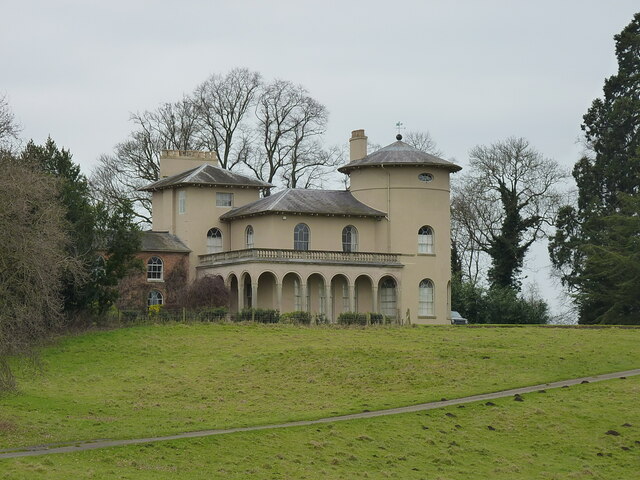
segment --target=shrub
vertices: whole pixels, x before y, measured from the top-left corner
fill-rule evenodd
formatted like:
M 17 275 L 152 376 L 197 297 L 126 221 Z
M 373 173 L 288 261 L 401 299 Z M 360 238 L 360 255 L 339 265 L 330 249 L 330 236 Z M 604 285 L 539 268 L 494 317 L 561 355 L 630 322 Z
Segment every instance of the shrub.
M 317 325 L 325 325 L 329 324 L 329 321 L 326 315 L 322 313 L 314 315 L 314 323 Z
M 386 320 L 383 314 L 375 313 L 369 313 L 370 321 L 371 324 L 379 324 L 390 323 L 390 320 L 387 316 Z
M 196 312 L 196 317 L 199 321 L 210 322 L 214 322 L 221 321 L 226 318 L 228 312 L 228 308 L 224 306 L 220 307 L 203 308 Z
M 219 307 L 228 305 L 229 293 L 221 276 L 205 275 L 205 276 L 194 280 L 182 293 L 179 304 L 188 309 L 196 309 L 206 307 Z
M 344 312 L 339 315 L 338 319 L 338 323 L 342 325 L 367 325 L 367 314 L 362 313 L 350 312 Z
M 236 321 L 254 321 L 260 323 L 278 323 L 280 320 L 280 315 L 278 311 L 271 309 L 249 308 L 244 308 L 236 317 Z
M 454 277 L 452 281 L 452 292 L 453 310 L 457 311 L 471 323 L 512 324 L 544 324 L 549 322 L 549 316 L 548 305 L 534 294 L 530 294 L 528 298 L 519 295 L 517 291 L 507 287 L 503 288 L 497 287 L 486 289 L 471 282 L 462 281 Z
M 310 313 L 305 311 L 295 311 L 291 312 L 283 313 L 281 316 L 282 323 L 310 325 L 312 317 Z

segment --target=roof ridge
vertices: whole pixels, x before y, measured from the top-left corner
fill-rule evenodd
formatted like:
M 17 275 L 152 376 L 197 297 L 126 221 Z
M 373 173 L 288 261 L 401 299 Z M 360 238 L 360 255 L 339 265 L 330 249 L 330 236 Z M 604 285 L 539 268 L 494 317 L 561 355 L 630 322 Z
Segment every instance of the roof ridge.
M 182 181 L 187 181 L 191 179 L 196 173 L 200 173 L 207 165 L 210 165 L 207 163 L 205 163 L 201 165 L 194 168 L 187 176 L 186 175 Z
M 284 189 L 282 194 L 270 207 L 270 208 L 274 208 L 283 198 L 287 196 L 292 189 L 289 188 L 285 190 Z

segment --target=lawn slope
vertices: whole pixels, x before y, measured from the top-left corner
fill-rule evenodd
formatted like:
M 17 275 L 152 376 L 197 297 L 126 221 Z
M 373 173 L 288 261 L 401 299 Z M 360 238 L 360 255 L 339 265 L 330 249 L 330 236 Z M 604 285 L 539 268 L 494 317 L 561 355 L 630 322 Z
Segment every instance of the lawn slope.
M 162 435 L 185 431 L 284 422 L 433 401 L 582 376 L 640 367 L 640 329 L 485 328 L 428 327 L 348 329 L 281 326 L 194 324 L 177 324 L 138 327 L 90 333 L 64 339 L 42 352 L 43 372 L 20 371 L 18 393 L 0 397 L 0 448 L 107 438 L 129 438 Z

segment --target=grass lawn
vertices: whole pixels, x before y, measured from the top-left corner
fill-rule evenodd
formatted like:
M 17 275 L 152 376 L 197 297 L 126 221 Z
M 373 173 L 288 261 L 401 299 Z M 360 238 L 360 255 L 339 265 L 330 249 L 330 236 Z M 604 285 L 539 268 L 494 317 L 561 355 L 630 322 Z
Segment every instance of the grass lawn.
M 475 479 L 509 480 L 516 479 L 567 479 L 636 480 L 640 471 L 640 410 L 636 404 L 640 393 L 640 377 L 632 377 L 625 380 L 614 380 L 522 395 L 523 401 L 517 402 L 512 398 L 494 400 L 491 405 L 481 402 L 425 412 L 296 428 L 235 434 L 220 436 L 20 459 L 0 460 L 0 469 L 7 480 L 28 479 L 171 479 L 175 478 L 198 479 L 386 479 L 462 480 Z
M 19 371 L 20 392 L 0 397 L 0 448 L 107 438 L 131 438 L 205 429 L 274 423 L 406 405 L 600 373 L 640 367 L 640 329 L 483 328 L 437 327 L 352 329 L 251 325 L 174 324 L 145 326 L 84 334 L 63 339 L 42 352 L 43 372 Z

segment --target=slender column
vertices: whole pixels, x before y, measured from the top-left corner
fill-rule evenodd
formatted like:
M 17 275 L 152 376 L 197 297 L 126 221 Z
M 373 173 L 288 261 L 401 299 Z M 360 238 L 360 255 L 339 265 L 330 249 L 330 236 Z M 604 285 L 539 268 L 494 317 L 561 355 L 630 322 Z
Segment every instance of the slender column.
M 300 285 L 301 301 L 301 310 L 304 311 L 308 312 L 309 311 L 309 307 L 307 299 L 307 283 L 302 283 L 302 281 Z
M 244 282 L 240 280 L 238 282 L 238 312 L 240 312 L 244 309 L 245 305 L 244 306 L 245 298 L 245 289 Z
M 331 284 L 325 284 L 325 314 L 329 323 L 333 323 L 334 321 L 333 317 L 333 313 L 331 293 Z
M 349 294 L 349 308 L 351 312 L 356 312 L 355 293 L 355 284 L 353 284 L 348 286 Z
M 251 307 L 254 308 L 258 308 L 258 283 L 252 283 L 251 286 L 251 290 L 252 294 L 251 299 L 252 303 Z
M 282 283 L 278 282 L 276 284 L 276 309 L 280 312 L 282 312 Z
M 378 299 L 378 286 L 376 285 L 372 285 L 372 312 L 376 313 L 382 313 L 380 312 L 379 312 Z

